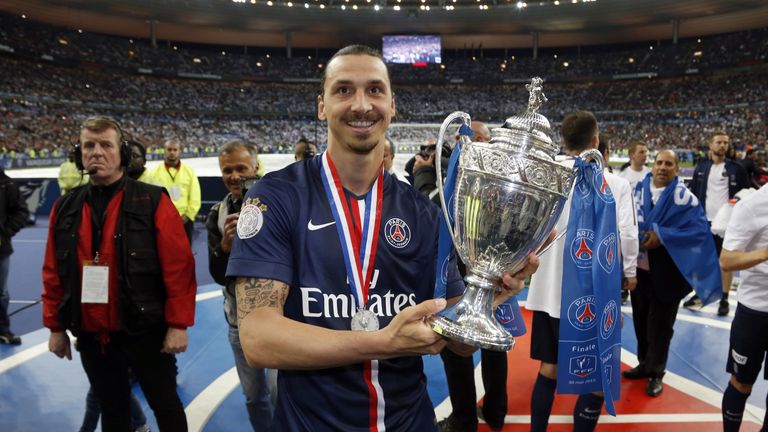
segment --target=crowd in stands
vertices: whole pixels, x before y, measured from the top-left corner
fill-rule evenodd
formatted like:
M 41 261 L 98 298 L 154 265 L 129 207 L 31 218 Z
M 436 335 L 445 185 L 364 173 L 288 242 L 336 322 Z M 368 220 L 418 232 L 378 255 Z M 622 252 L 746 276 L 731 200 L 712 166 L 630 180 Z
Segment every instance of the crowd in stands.
M 18 158 L 63 157 L 75 138 L 77 122 L 89 114 L 109 114 L 121 121 L 128 133 L 149 146 L 150 159 L 168 137 L 179 137 L 188 154 L 214 153 L 217 146 L 230 138 L 241 138 L 258 145 L 262 152 L 288 153 L 301 136 L 321 144 L 325 142 L 325 127 L 315 119 L 318 82 L 266 82 L 249 79 L 189 79 L 176 76 L 176 72 L 214 73 L 220 67 L 239 77 L 253 75 L 252 67 L 275 68 L 273 78 L 319 78 L 321 59 L 264 57 L 227 53 L 201 63 L 189 62 L 201 54 L 167 44 L 152 49 L 148 42 L 51 27 L 7 15 L 0 15 L 0 47 L 12 47 L 15 51 L 0 53 L 0 135 L 2 156 Z M 698 149 L 712 130 L 726 129 L 736 147 L 763 145 L 767 142 L 766 121 L 768 117 L 768 76 L 763 72 L 767 64 L 768 28 L 656 46 L 642 55 L 616 51 L 600 54 L 585 52 L 567 68 L 553 59 L 522 57 L 500 63 L 499 59 L 484 57 L 449 58 L 446 69 L 436 65 L 429 66 L 465 83 L 446 84 L 430 78 L 429 70 L 394 65 L 392 76 L 409 70 L 409 82 L 396 85 L 397 123 L 430 125 L 419 127 L 393 127 L 390 132 L 396 145 L 411 149 L 436 138 L 438 124 L 450 113 L 459 109 L 488 124 L 501 124 L 506 117 L 524 110 L 528 98 L 524 83 L 502 83 L 504 77 L 526 78 L 540 73 L 549 80 L 543 89 L 548 99 L 540 111 L 556 125 L 574 107 L 595 112 L 603 132 L 615 137 L 613 147 L 619 149 L 637 139 L 645 140 L 651 148 Z M 701 67 L 708 69 L 730 66 L 716 73 L 680 74 L 676 76 L 621 80 L 600 78 L 611 74 L 661 70 L 661 64 L 682 68 Z M 93 67 L 61 61 L 57 58 L 77 59 L 120 67 Z M 162 76 L 136 72 L 137 67 L 168 72 Z M 717 55 L 692 56 L 692 48 Z M 570 77 L 591 76 L 591 80 L 557 80 Z M 626 69 L 628 55 L 634 57 L 632 68 Z M 40 53 L 51 55 L 54 60 L 40 60 Z M 484 80 L 470 78 L 486 76 Z
M 528 53 L 515 55 L 503 50 L 485 50 L 479 49 L 445 50 L 443 57 L 445 64 L 415 69 L 409 66 L 395 66 L 392 70 L 394 82 L 450 82 L 457 79 L 467 82 L 501 83 L 506 79 L 518 79 L 522 76 L 541 75 L 550 80 L 581 78 L 608 77 L 618 74 L 655 73 L 662 75 L 678 75 L 694 69 L 701 72 L 726 67 L 734 67 L 768 60 L 768 28 L 729 34 L 682 39 L 675 45 L 670 41 L 648 43 L 630 47 L 606 46 L 599 50 L 579 49 L 543 50 L 536 60 Z M 280 81 L 286 78 L 319 78 L 330 51 L 316 51 L 316 55 L 298 56 L 292 58 L 263 52 L 252 47 L 250 55 L 244 47 L 213 47 L 163 41 L 153 48 L 147 39 L 109 36 L 50 26 L 7 14 L 0 14 L 0 43 L 17 51 L 33 54 L 36 59 L 45 54 L 54 58 L 104 64 L 135 71 L 139 68 L 161 74 L 209 74 L 224 77 L 255 77 Z

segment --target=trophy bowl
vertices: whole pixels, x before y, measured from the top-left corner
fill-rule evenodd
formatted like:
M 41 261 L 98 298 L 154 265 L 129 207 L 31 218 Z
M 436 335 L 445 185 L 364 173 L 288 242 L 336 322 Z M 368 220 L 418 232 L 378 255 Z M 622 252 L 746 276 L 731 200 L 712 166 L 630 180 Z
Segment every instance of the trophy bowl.
M 542 92 L 542 79 L 536 77 L 526 87 L 530 93 L 528 109 L 524 113 L 508 118 L 503 126 L 492 130 L 490 142 L 471 142 L 463 137 L 454 193 L 451 197 L 444 197 L 442 177 L 438 175 L 438 187 L 445 220 L 450 222 L 448 208 L 453 209 L 453 223 L 448 223 L 453 243 L 460 258 L 467 265 L 466 290 L 459 301 L 436 315 L 431 322 L 433 330 L 442 335 L 469 345 L 497 351 L 508 351 L 514 346 L 514 337 L 499 324 L 493 313 L 494 294 L 499 289 L 504 271 L 514 274 L 526 265 L 528 255 L 539 250 L 550 234 L 562 211 L 575 177 L 575 171 L 554 161 L 559 149 L 552 141 L 550 125 L 547 119 L 536 111 L 546 99 Z M 440 129 L 438 144 L 442 143 L 447 127 L 458 118 L 469 127 L 471 123 L 470 115 L 462 112 L 455 112 L 447 117 Z M 442 173 L 440 157 L 436 157 L 437 172 Z M 581 156 L 594 156 L 586 153 Z

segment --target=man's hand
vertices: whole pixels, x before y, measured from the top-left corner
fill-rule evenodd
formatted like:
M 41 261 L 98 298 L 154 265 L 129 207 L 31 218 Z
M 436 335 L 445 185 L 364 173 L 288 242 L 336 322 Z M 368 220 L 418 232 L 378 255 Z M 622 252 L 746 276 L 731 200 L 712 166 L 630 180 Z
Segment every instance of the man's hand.
M 184 352 L 186 350 L 188 343 L 188 335 L 186 329 L 182 330 L 181 329 L 169 328 L 166 334 L 161 351 L 162 353 L 173 354 Z
M 660 240 L 654 231 L 644 231 L 645 239 L 641 246 L 646 250 L 650 250 L 658 248 L 661 244 Z
M 221 248 L 224 253 L 229 254 L 231 250 L 233 239 L 235 233 L 237 228 L 237 224 L 239 217 L 239 212 L 227 216 L 225 221 L 224 228 L 223 236 L 221 240 Z
M 445 308 L 446 300 L 442 298 L 438 298 L 425 301 L 417 305 L 408 307 L 396 315 L 389 324 L 381 331 L 388 334 L 388 345 L 392 352 L 399 356 L 410 355 L 437 354 L 446 346 L 447 341 L 433 330 L 428 319 Z
M 425 157 L 420 154 L 415 155 L 415 160 L 413 170 L 415 172 L 424 167 L 434 167 L 434 161 L 435 153 L 431 153 L 428 157 Z
M 637 284 L 637 278 L 635 277 L 625 277 L 624 280 L 623 288 L 629 290 L 627 291 L 632 291 L 636 288 Z
M 503 274 L 501 286 L 501 290 L 495 294 L 493 305 L 494 309 L 515 295 L 519 294 L 525 286 L 525 281 L 527 277 L 535 273 L 539 266 L 539 257 L 534 253 L 529 254 L 526 266 L 515 274 L 511 276 L 507 271 Z
M 66 357 L 68 360 L 72 360 L 71 347 L 69 338 L 65 331 L 60 332 L 52 332 L 49 337 L 49 341 L 48 343 L 50 351 L 60 358 Z

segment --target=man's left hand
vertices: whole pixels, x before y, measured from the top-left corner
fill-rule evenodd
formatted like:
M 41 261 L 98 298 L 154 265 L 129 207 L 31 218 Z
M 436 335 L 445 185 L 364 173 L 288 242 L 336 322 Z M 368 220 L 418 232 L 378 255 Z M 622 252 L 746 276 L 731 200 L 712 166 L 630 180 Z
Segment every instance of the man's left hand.
M 655 249 L 662 245 L 657 235 L 654 231 L 647 231 L 643 234 L 645 234 L 645 239 L 642 245 L 642 248 L 649 250 Z
M 632 291 L 636 288 L 637 284 L 637 278 L 635 277 L 625 277 L 624 280 L 623 288 L 629 290 L 627 291 Z
M 505 272 L 502 278 L 502 283 L 500 284 L 501 290 L 496 293 L 494 300 L 494 309 L 515 295 L 519 294 L 525 286 L 525 280 L 537 270 L 539 266 L 539 258 L 535 253 L 531 253 L 528 257 L 527 265 L 524 268 L 513 275 L 511 275 L 507 272 Z
M 173 354 L 184 352 L 186 350 L 188 343 L 188 335 L 186 329 L 182 329 L 168 328 L 161 351 L 162 353 Z

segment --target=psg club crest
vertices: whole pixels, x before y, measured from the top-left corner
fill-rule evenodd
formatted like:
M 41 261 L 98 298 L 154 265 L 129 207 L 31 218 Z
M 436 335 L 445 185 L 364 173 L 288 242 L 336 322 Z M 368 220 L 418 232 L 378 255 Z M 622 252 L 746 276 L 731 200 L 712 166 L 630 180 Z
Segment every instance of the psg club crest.
M 600 334 L 603 339 L 607 339 L 611 336 L 615 329 L 618 319 L 618 305 L 614 300 L 610 300 L 606 305 L 603 311 L 601 319 Z
M 570 247 L 571 256 L 578 268 L 591 268 L 593 255 L 594 231 L 586 229 L 578 229 L 575 237 Z
M 411 239 L 411 231 L 406 222 L 399 218 L 391 218 L 386 223 L 384 227 L 385 238 L 390 245 L 396 248 L 401 249 L 408 245 Z
M 607 203 L 612 203 L 615 201 L 614 197 L 605 177 L 601 171 L 596 171 L 594 178 L 594 183 L 597 194 L 601 199 Z
M 597 317 L 595 312 L 596 304 L 596 300 L 594 295 L 586 295 L 588 296 L 583 296 L 573 301 L 568 308 L 568 319 L 573 328 L 583 331 L 589 330 L 595 326 Z
M 578 377 L 583 378 L 593 373 L 597 370 L 597 361 L 596 356 L 590 355 L 584 355 L 576 357 L 570 359 L 569 370 L 570 374 Z
M 513 306 L 509 303 L 505 302 L 498 306 L 495 316 L 502 325 L 506 325 L 510 323 L 514 320 L 514 311 Z
M 615 233 L 611 233 L 601 241 L 598 246 L 598 262 L 605 272 L 610 274 L 613 270 L 616 262 L 617 254 L 616 255 L 617 238 Z

